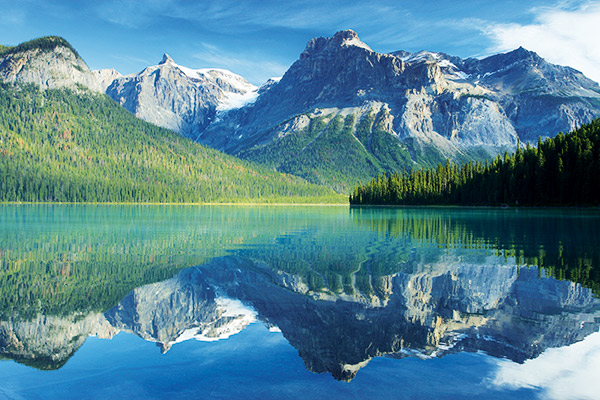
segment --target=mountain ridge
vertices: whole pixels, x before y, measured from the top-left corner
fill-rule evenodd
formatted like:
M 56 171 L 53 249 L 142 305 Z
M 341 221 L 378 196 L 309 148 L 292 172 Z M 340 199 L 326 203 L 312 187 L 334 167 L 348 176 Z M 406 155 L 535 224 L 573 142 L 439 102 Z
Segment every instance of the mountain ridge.
M 268 164 L 278 170 L 296 174 L 316 183 L 325 184 L 342 191 L 361 179 L 342 173 L 332 177 L 347 162 L 356 164 L 358 169 L 372 173 L 432 166 L 448 158 L 459 161 L 488 158 L 515 148 L 518 142 L 535 142 L 538 136 L 547 137 L 590 121 L 600 113 L 600 86 L 573 69 L 549 64 L 536 54 L 522 49 L 480 60 L 459 58 L 425 51 L 414 54 L 402 51 L 388 54 L 374 52 L 360 40 L 354 31 L 340 31 L 330 38 L 313 38 L 279 82 L 250 105 L 230 112 L 199 135 L 200 142 L 239 157 L 262 162 L 268 153 Z M 321 118 L 328 114 L 326 126 L 337 117 L 346 118 L 351 115 L 353 119 L 345 133 L 340 130 L 333 134 L 336 139 L 326 141 L 325 129 L 318 132 L 309 140 L 303 141 L 311 121 Z M 277 156 L 281 149 L 293 146 L 288 157 Z M 331 147 L 334 140 L 352 148 L 345 153 L 343 146 Z M 326 155 L 331 153 L 338 163 L 329 163 Z M 297 148 L 292 142 L 303 142 Z
M 64 86 L 77 89 L 82 86 L 97 92 L 104 92 L 137 117 L 229 154 L 263 164 L 278 171 L 297 175 L 313 183 L 329 186 L 342 193 L 382 173 L 435 165 L 448 159 L 459 162 L 486 159 L 516 148 L 518 142 L 535 143 L 538 137 L 550 137 L 561 131 L 570 131 L 600 115 L 600 86 L 575 69 L 550 64 L 534 52 L 522 48 L 480 59 L 458 57 L 429 51 L 380 53 L 374 51 L 351 30 L 344 30 L 328 38 L 322 37 L 309 40 L 304 50 L 281 78 L 270 80 L 260 87 L 253 86 L 242 77 L 226 70 L 209 68 L 193 69 L 179 65 L 166 53 L 160 62 L 137 73 L 124 76 L 113 70 L 90 71 L 74 52 L 56 73 L 23 73 L 19 71 L 43 69 L 31 53 L 19 68 L 8 68 L 14 63 L 0 53 L 0 72 L 3 80 L 11 82 L 33 82 L 44 88 Z M 53 50 L 69 54 L 71 46 L 58 40 Z

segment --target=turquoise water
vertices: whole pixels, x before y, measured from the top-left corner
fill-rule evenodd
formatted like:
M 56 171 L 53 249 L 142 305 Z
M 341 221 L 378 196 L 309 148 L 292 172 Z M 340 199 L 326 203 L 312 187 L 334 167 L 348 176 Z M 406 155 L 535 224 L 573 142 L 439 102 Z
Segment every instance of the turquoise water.
M 600 369 L 600 214 L 595 210 L 402 208 L 186 206 L 117 206 L 5 205 L 0 209 L 0 398 L 261 398 L 495 398 L 597 398 L 600 386 L 593 374 Z

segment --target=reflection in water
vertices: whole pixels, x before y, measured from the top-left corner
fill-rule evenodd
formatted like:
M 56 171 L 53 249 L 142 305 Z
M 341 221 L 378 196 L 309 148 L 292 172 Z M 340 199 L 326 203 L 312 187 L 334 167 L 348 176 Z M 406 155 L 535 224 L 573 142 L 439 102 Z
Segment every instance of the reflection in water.
M 0 299 L 7 305 L 0 321 L 0 350 L 2 355 L 41 369 L 59 369 L 90 335 L 108 339 L 123 330 L 157 343 L 164 353 L 174 344 L 188 339 L 213 340 L 229 337 L 257 319 L 280 330 L 311 371 L 331 373 L 336 379 L 349 380 L 375 356 L 436 358 L 459 351 L 480 351 L 520 363 L 538 357 L 544 350 L 576 343 L 600 328 L 600 302 L 592 293 L 598 289 L 598 214 L 567 211 L 560 213 L 527 211 L 428 209 L 358 209 L 314 208 L 126 208 L 123 216 L 118 209 L 101 208 L 90 215 L 84 206 L 70 216 L 61 208 L 26 211 L 15 209 L 12 219 L 2 216 L 19 229 L 19 239 L 10 239 L 7 229 L 0 232 L 2 258 Z M 46 230 L 35 234 L 29 219 L 43 220 Z M 190 265 L 169 279 L 160 276 Z M 103 294 L 119 294 L 117 301 Z M 526 267 L 540 264 L 544 269 Z M 557 280 L 550 276 L 578 281 Z
M 537 358 L 528 360 L 521 364 L 510 363 L 505 360 L 498 360 L 499 367 L 493 381 L 495 385 L 514 389 L 523 387 L 528 388 L 532 387 L 545 388 L 544 398 L 559 399 L 571 398 L 576 399 L 592 399 L 597 398 L 600 391 L 600 384 L 598 380 L 598 371 L 600 371 L 600 331 L 590 335 L 583 341 L 565 347 L 549 349 Z

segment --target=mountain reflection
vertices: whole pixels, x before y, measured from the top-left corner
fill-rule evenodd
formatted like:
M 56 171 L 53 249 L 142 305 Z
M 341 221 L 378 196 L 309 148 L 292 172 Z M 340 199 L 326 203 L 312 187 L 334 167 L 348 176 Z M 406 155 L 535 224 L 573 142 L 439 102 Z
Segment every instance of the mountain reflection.
M 151 283 L 137 287 L 103 310 L 87 306 L 97 294 L 85 290 L 86 278 L 73 283 L 68 305 L 38 306 L 35 315 L 20 303 L 34 297 L 33 292 L 22 289 L 9 295 L 10 286 L 2 285 L 0 298 L 14 300 L 13 312 L 5 308 L 0 321 L 0 355 L 40 369 L 59 369 L 91 335 L 109 339 L 122 330 L 156 343 L 164 353 L 177 343 L 189 339 L 208 341 L 225 339 L 257 321 L 279 329 L 312 372 L 329 372 L 338 380 L 351 380 L 373 357 L 439 357 L 460 351 L 479 351 L 518 362 L 537 357 L 547 348 L 565 346 L 581 340 L 600 328 L 600 302 L 593 293 L 598 287 L 598 225 L 575 215 L 571 217 L 480 211 L 385 209 L 352 209 L 349 215 L 330 211 L 318 223 L 305 217 L 311 212 L 299 211 L 295 217 L 278 212 L 224 219 L 226 213 L 218 211 L 209 218 L 195 220 L 202 228 L 163 228 L 163 233 L 148 240 L 133 240 L 133 251 L 151 260 L 153 251 L 161 253 L 154 261 L 171 267 L 174 253 L 180 260 L 186 250 L 200 261 L 196 266 L 180 270 L 174 277 L 156 282 L 158 275 L 143 275 L 149 266 L 132 270 Z M 118 263 L 108 256 L 108 263 L 89 255 L 78 255 L 83 261 L 70 267 L 80 272 L 89 268 L 84 261 L 90 259 L 119 276 Z M 111 249 L 133 230 L 128 224 L 124 234 L 100 235 Z M 35 255 L 49 257 L 49 252 L 28 252 L 29 259 L 13 252 L 5 260 L 22 259 L 36 266 Z M 102 286 L 111 294 L 111 284 L 122 290 L 122 282 L 107 279 Z M 65 254 L 60 243 L 73 246 L 66 235 L 53 251 Z M 85 234 L 74 237 L 85 248 Z M 6 262 L 9 271 L 23 265 Z M 221 225 L 221 235 L 210 229 Z M 135 257 L 124 259 L 134 264 Z M 176 238 L 184 243 L 179 249 Z M 266 225 L 253 227 L 259 221 Z
M 135 289 L 119 304 L 102 315 L 96 314 L 37 318 L 31 321 L 1 321 L 0 336 L 3 355 L 39 368 L 52 369 L 62 366 L 89 334 L 109 338 L 119 331 L 127 331 L 157 343 L 164 352 L 175 343 L 186 339 L 215 340 L 238 332 L 257 318 L 271 326 L 277 326 L 289 342 L 298 350 L 308 369 L 317 372 L 329 372 L 337 379 L 349 380 L 373 357 L 389 354 L 395 357 L 437 357 L 457 351 L 484 351 L 493 356 L 508 358 L 518 362 L 538 356 L 546 348 L 568 345 L 598 330 L 600 323 L 600 304 L 590 290 L 574 283 L 539 277 L 537 270 L 508 265 L 492 255 L 484 265 L 460 261 L 454 254 L 447 254 L 439 262 L 431 264 L 415 263 L 409 273 L 401 272 L 389 277 L 379 302 L 362 295 L 322 295 L 306 291 L 293 276 L 275 270 L 263 261 L 237 256 L 216 258 L 207 264 L 182 271 L 175 278 Z

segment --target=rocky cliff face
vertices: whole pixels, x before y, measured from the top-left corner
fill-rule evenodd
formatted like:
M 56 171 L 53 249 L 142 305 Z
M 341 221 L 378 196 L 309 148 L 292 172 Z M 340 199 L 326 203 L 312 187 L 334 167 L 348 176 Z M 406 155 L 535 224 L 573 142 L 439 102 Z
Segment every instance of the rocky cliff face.
M 104 69 L 92 71 L 96 79 L 99 83 L 100 87 L 103 92 L 106 92 L 107 89 L 115 80 L 123 77 L 119 72 L 114 69 Z
M 32 83 L 38 85 L 42 89 L 66 87 L 76 89 L 80 86 L 98 92 L 102 91 L 101 84 L 82 59 L 63 38 L 55 37 L 45 37 L 28 42 L 0 53 L 0 79 L 6 82 L 15 83 Z
M 128 110 L 140 118 L 157 125 L 176 131 L 189 138 L 196 139 L 200 133 L 224 111 L 241 106 L 252 101 L 257 95 L 258 88 L 251 84 L 241 77 L 225 70 L 213 69 L 204 69 L 194 70 L 177 65 L 166 53 L 158 65 L 149 67 L 137 74 L 117 78 L 106 88 L 106 93 Z
M 305 168 L 316 157 L 315 165 L 329 165 L 344 175 L 343 163 L 335 164 L 336 156 L 356 164 L 371 175 L 390 169 L 412 168 L 415 164 L 434 164 L 445 159 L 467 160 L 514 149 L 517 142 L 535 142 L 538 136 L 552 136 L 560 131 L 568 131 L 600 115 L 600 87 L 577 71 L 548 63 L 534 53 L 521 49 L 480 60 L 470 59 L 465 60 L 440 53 L 422 52 L 413 54 L 402 51 L 390 54 L 375 53 L 352 31 L 342 31 L 329 38 L 313 39 L 280 81 L 259 97 L 255 103 L 229 113 L 208 127 L 199 137 L 200 142 L 254 161 L 265 162 L 282 171 L 299 174 L 307 179 L 331 185 L 331 178 L 313 176 L 320 173 L 319 167 Z M 335 130 L 333 140 L 327 130 L 337 115 L 345 120 L 344 129 Z M 314 133 L 310 130 L 318 121 L 325 122 Z M 336 141 L 340 146 L 333 146 L 330 141 Z

